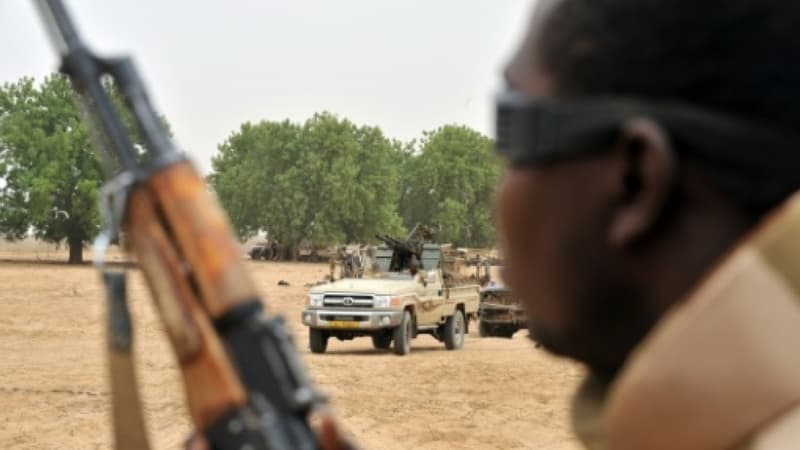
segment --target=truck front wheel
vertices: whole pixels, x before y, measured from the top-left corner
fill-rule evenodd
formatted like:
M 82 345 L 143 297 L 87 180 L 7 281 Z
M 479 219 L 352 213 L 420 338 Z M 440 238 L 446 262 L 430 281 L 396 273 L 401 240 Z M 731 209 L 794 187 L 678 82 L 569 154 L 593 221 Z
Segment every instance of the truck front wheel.
M 382 350 L 386 350 L 390 348 L 392 340 L 392 335 L 387 333 L 382 333 L 378 334 L 372 335 L 372 341 L 374 349 Z
M 393 352 L 398 355 L 407 355 L 410 351 L 410 342 L 413 331 L 412 329 L 413 325 L 413 321 L 409 311 L 405 311 L 401 322 L 393 331 Z
M 328 341 L 329 336 L 323 331 L 318 329 L 310 328 L 309 331 L 309 337 L 310 349 L 312 353 L 318 354 L 325 353 L 327 347 Z
M 446 322 L 444 328 L 444 340 L 446 349 L 451 350 L 459 349 L 463 346 L 465 326 L 465 322 L 463 312 L 459 309 L 457 309 L 452 316 L 449 317 Z

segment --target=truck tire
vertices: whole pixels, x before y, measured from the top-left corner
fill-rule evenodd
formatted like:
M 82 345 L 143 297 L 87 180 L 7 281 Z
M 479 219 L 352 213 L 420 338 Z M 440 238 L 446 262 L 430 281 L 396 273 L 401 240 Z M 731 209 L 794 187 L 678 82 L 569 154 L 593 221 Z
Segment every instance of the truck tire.
M 511 339 L 516 332 L 518 328 L 514 325 L 506 325 L 498 330 L 497 335 L 497 336 L 505 338 Z
M 491 326 L 487 323 L 483 321 L 479 321 L 479 336 L 483 338 L 492 336 L 492 330 Z
M 378 350 L 387 350 L 390 348 L 392 341 L 392 335 L 387 333 L 376 334 L 371 336 L 373 345 L 374 348 Z
M 410 342 L 413 331 L 412 329 L 413 325 L 413 321 L 409 311 L 405 311 L 400 324 L 394 328 L 392 337 L 393 343 L 393 352 L 398 355 L 407 355 L 410 351 Z
M 462 311 L 457 308 L 452 316 L 448 317 L 444 327 L 444 339 L 446 350 L 455 350 L 459 349 L 463 346 L 465 325 L 465 319 Z
M 323 331 L 318 329 L 310 328 L 309 331 L 309 346 L 312 353 L 319 354 L 325 353 L 327 346 L 329 336 Z

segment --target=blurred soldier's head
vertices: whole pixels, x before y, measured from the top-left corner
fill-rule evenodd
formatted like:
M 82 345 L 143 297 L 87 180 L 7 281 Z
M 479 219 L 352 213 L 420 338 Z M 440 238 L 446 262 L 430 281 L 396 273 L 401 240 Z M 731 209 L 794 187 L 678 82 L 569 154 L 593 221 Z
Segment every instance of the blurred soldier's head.
M 616 371 L 631 350 L 670 307 L 676 304 L 755 223 L 800 186 L 800 140 L 793 135 L 800 122 L 800 3 L 773 0 L 540 0 L 528 33 L 506 71 L 508 91 L 498 99 L 498 149 L 509 163 L 498 193 L 497 219 L 507 266 L 506 279 L 528 305 L 532 332 L 551 351 L 583 360 L 598 370 Z

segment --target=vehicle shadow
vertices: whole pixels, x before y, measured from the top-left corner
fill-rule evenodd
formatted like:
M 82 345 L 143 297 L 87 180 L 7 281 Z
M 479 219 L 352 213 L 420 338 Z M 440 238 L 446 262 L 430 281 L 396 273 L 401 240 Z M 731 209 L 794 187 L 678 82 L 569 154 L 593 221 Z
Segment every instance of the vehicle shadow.
M 323 357 L 327 355 L 336 356 L 334 355 L 357 356 L 391 355 L 395 354 L 390 350 L 381 350 L 365 348 L 363 349 L 349 349 L 337 350 L 329 348 L 324 354 L 314 355 Z M 420 353 L 443 352 L 447 351 L 443 344 L 440 346 L 432 346 L 416 347 L 412 345 L 410 354 Z

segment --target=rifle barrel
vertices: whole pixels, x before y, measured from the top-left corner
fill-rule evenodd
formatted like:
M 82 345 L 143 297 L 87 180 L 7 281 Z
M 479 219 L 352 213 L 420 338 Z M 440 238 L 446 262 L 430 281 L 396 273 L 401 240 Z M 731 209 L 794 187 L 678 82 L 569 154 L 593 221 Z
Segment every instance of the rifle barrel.
M 36 4 L 46 24 L 46 30 L 53 44 L 61 56 L 66 56 L 71 48 L 75 48 L 82 45 L 78 32 L 71 21 L 64 5 L 61 0 L 36 0 Z
M 37 0 L 37 5 L 46 24 L 47 30 L 62 59 L 62 71 L 68 75 L 77 91 L 81 94 L 85 110 L 90 119 L 96 123 L 110 145 L 95 145 L 95 147 L 112 149 L 114 157 L 125 170 L 133 170 L 139 167 L 138 154 L 101 80 L 104 75 L 110 75 L 129 108 L 141 133 L 146 149 L 157 166 L 180 159 L 181 155 L 176 149 L 147 96 L 146 90 L 132 61 L 128 58 L 101 59 L 94 55 L 82 41 L 62 0 Z M 115 171 L 106 163 L 106 171 L 110 175 Z M 106 162 L 108 155 L 101 153 L 102 159 Z

